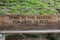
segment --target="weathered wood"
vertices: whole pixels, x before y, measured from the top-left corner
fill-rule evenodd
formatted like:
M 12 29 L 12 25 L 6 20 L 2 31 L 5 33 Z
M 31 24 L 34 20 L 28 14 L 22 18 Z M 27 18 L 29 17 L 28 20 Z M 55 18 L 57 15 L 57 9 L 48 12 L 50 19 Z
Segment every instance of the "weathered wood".
M 0 24 L 0 30 L 41 30 L 45 29 L 43 30 L 48 29 L 60 29 L 60 22 L 58 22 L 59 18 L 59 17 L 58 13 L 57 15 L 53 14 L 55 15 L 50 14 L 48 15 L 12 15 L 0 16 L 0 22 L 1 26 Z

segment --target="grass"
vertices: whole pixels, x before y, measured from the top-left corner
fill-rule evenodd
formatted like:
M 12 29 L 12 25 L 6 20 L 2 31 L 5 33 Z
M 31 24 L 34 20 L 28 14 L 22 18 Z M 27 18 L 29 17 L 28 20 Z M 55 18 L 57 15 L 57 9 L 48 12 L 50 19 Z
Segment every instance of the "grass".
M 1 1 L 0 2 L 0 13 L 7 14 L 56 14 L 57 10 L 55 9 L 60 8 L 60 4 L 59 6 L 60 2 L 58 2 L 55 0 L 3 0 Z M 57 6 L 56 7 L 56 5 L 57 5 Z

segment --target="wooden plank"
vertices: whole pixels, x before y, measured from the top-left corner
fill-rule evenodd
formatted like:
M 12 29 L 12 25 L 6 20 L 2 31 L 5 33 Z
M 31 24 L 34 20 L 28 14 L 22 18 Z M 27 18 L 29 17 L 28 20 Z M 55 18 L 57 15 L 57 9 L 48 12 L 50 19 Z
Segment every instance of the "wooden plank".
M 25 31 L 0 31 L 0 33 L 60 33 L 60 30 L 27 30 Z
M 0 24 L 0 30 L 40 30 L 53 29 L 60 29 L 60 24 L 59 26 L 60 22 L 58 22 L 59 18 L 57 17 L 60 15 L 57 15 L 53 14 L 55 15 L 50 14 L 48 15 L 7 15 L 2 17 L 1 15 L 0 17 L 1 21 L 0 19 L 1 26 Z

